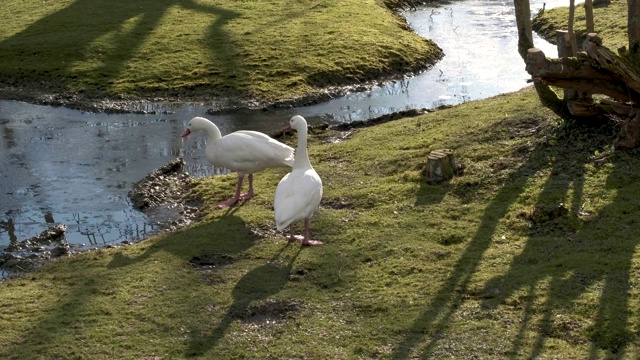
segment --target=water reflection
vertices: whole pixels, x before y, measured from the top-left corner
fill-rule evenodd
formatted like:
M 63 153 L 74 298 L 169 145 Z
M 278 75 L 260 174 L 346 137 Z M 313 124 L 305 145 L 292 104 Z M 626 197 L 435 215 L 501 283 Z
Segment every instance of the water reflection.
M 225 134 L 238 129 L 251 129 L 269 133 L 280 129 L 293 114 L 301 114 L 313 125 L 323 122 L 332 123 L 367 119 L 402 110 L 452 105 L 519 89 L 527 85 L 523 62 L 517 52 L 517 31 L 511 3 L 468 0 L 448 4 L 443 7 L 431 6 L 404 14 L 417 33 L 433 40 L 444 49 L 445 57 L 430 70 L 416 77 L 400 79 L 364 92 L 351 94 L 321 104 L 300 108 L 259 111 L 242 110 L 214 115 L 205 115 L 213 104 L 157 105 L 141 104 L 138 110 L 157 114 L 101 114 L 33 105 L 12 101 L 0 101 L 0 248 L 36 235 L 52 224 L 66 224 L 67 240 L 72 244 L 82 244 L 92 247 L 142 239 L 157 230 L 154 220 L 133 209 L 127 197 L 128 190 L 149 172 L 177 157 L 185 158 L 187 171 L 198 176 L 212 176 L 213 170 L 204 158 L 205 134 L 193 134 L 186 143 L 180 137 L 189 119 L 195 116 L 206 116 L 213 120 Z M 534 42 L 549 55 L 556 49 L 535 37 Z M 531 0 L 533 14 L 544 2 Z M 556 0 L 547 2 L 547 8 L 565 4 Z

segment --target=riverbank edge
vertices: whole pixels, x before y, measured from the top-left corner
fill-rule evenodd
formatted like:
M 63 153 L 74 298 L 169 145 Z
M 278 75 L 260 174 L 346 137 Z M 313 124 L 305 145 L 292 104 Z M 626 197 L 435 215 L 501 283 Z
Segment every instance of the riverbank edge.
M 223 113 L 241 109 L 254 110 L 262 110 L 308 106 L 323 102 L 355 92 L 363 92 L 381 84 L 414 76 L 416 71 L 392 72 L 385 75 L 371 74 L 372 81 L 335 86 L 315 88 L 310 92 L 298 98 L 264 101 L 249 97 L 215 97 L 202 90 L 180 90 L 178 95 L 153 94 L 121 95 L 112 95 L 101 93 L 84 93 L 68 91 L 60 92 L 58 87 L 45 81 L 24 81 L 17 77 L 12 78 L 10 82 L 0 82 L 0 100 L 20 101 L 38 105 L 60 107 L 83 111 L 112 114 L 121 113 L 148 114 L 166 112 L 165 108 L 191 104 L 209 105 L 211 113 Z M 430 3 L 434 1 L 414 0 L 383 0 L 382 4 L 404 19 L 400 11 L 407 9 L 415 10 L 417 6 Z M 441 52 L 439 57 L 434 58 L 423 65 L 418 63 L 406 65 L 405 69 L 415 69 L 419 72 L 429 70 L 445 55 Z M 167 94 L 175 92 L 168 90 Z

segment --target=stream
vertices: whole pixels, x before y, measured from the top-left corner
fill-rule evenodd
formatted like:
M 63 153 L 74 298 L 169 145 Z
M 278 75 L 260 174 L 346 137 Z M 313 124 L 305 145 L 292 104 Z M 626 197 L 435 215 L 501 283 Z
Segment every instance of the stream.
M 215 122 L 224 134 L 241 129 L 257 130 L 269 133 L 278 130 L 295 114 L 303 115 L 311 125 L 364 120 L 407 109 L 432 108 L 442 105 L 454 105 L 520 89 L 528 85 L 524 64 L 517 51 L 517 32 L 512 2 L 484 0 L 465 0 L 434 6 L 427 6 L 403 13 L 416 33 L 435 41 L 444 51 L 445 57 L 432 68 L 416 76 L 388 83 L 365 92 L 353 93 L 314 106 L 286 109 L 249 111 L 245 110 L 217 115 L 205 115 L 211 104 L 153 105 L 156 115 L 91 113 L 59 107 L 40 106 L 22 102 L 0 100 L 0 252 L 10 244 L 33 237 L 55 224 L 66 224 L 66 240 L 77 248 L 88 249 L 142 240 L 158 230 L 157 219 L 152 219 L 134 208 L 126 195 L 134 184 L 156 168 L 178 157 L 185 158 L 187 172 L 196 176 L 209 176 L 213 171 L 204 158 L 205 134 L 194 134 L 183 142 L 180 135 L 193 116 L 204 116 Z M 549 56 L 556 57 L 555 47 L 534 35 L 534 43 Z M 531 0 L 533 15 L 543 6 L 543 1 Z M 546 1 L 546 8 L 568 5 L 558 0 Z

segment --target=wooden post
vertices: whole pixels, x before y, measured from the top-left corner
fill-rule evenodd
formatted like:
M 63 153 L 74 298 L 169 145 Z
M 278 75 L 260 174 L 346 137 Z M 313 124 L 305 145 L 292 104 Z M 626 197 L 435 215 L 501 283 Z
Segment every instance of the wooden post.
M 452 150 L 449 149 L 433 150 L 427 157 L 426 174 L 431 181 L 438 182 L 449 180 L 454 176 L 456 165 Z
M 633 60 L 637 66 L 640 62 L 640 0 L 627 0 L 628 8 L 628 39 L 629 51 Z
M 524 60 L 526 58 L 528 49 L 534 48 L 533 41 L 531 21 L 530 4 L 529 0 L 514 0 L 515 13 L 518 32 L 518 49 L 519 53 Z
M 572 115 L 577 116 L 592 116 L 596 115 L 593 111 L 592 107 L 593 101 L 592 97 L 588 94 L 584 93 L 568 88 L 563 89 L 564 96 L 563 100 Z M 556 35 L 558 57 L 565 59 L 569 57 L 576 56 L 572 54 L 572 43 L 576 39 L 572 39 L 568 31 L 564 30 L 557 30 Z
M 565 30 L 557 30 L 556 33 L 557 49 L 559 58 L 564 58 L 571 57 L 571 49 L 569 32 Z M 577 91 L 570 89 L 566 88 L 563 90 L 564 94 L 564 101 L 568 102 L 577 98 Z
M 575 4 L 575 0 L 570 0 L 569 14 L 568 25 L 568 32 L 570 40 L 571 47 L 571 52 L 570 56 L 572 57 L 576 56 L 578 51 L 577 46 L 577 41 L 573 30 L 574 26 Z
M 584 3 L 586 21 L 586 25 L 587 33 L 591 33 L 595 32 L 595 28 L 593 14 L 593 5 L 592 0 L 585 0 Z

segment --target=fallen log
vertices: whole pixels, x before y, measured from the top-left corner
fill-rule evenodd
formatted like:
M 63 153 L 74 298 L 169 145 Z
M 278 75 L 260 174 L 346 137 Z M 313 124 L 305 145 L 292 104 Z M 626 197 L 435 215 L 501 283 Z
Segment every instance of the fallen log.
M 572 89 L 589 94 L 603 94 L 623 102 L 640 102 L 640 93 L 631 88 L 622 80 L 620 75 L 614 74 L 611 70 L 593 66 L 589 57 L 579 53 L 577 57 L 554 59 L 547 58 L 542 50 L 532 47 L 528 52 L 526 60 L 526 70 L 532 77 L 532 81 L 538 81 L 546 85 Z

